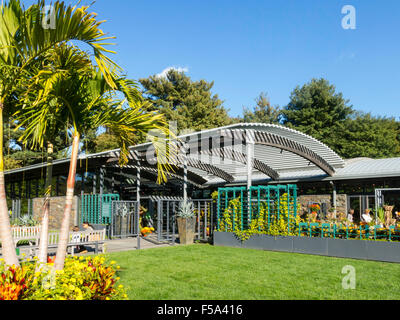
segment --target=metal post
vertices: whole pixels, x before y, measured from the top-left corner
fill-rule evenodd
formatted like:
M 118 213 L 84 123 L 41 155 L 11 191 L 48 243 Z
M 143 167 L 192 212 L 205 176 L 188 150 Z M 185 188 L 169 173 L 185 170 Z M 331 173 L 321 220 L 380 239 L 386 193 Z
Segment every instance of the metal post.
M 333 196 L 332 201 L 334 209 L 335 216 L 336 216 L 337 208 L 337 191 L 335 183 L 332 180 L 331 183 L 333 190 Z
M 136 182 L 137 184 L 136 197 L 138 209 L 137 218 L 137 230 L 138 234 L 137 239 L 137 248 L 140 249 L 140 237 L 141 233 L 140 226 L 140 213 L 141 201 L 140 196 L 141 178 L 141 174 L 140 163 L 138 163 L 137 172 L 137 177 Z
M 253 168 L 254 150 L 254 141 L 251 137 L 250 132 L 248 129 L 246 132 L 246 143 L 247 165 L 247 204 L 248 224 L 252 223 L 251 222 L 251 197 L 252 177 Z
M 184 160 L 184 172 L 183 189 L 183 199 L 186 204 L 187 198 L 187 158 L 186 153 L 185 151 Z
M 103 165 L 100 169 L 100 194 L 103 194 L 104 192 L 104 182 L 105 172 L 105 168 Z
M 96 173 L 94 173 L 93 178 L 93 189 L 92 193 L 95 195 L 97 191 L 97 184 L 96 186 L 97 181 L 97 177 Z
M 254 150 L 254 143 L 247 141 L 246 144 L 247 163 L 247 188 L 249 191 L 252 185 L 252 174 L 253 168 Z
M 162 202 L 163 201 L 159 200 L 157 202 L 157 237 L 159 242 L 161 241 L 162 223 L 161 218 L 162 220 L 161 214 L 162 210 L 161 208 Z

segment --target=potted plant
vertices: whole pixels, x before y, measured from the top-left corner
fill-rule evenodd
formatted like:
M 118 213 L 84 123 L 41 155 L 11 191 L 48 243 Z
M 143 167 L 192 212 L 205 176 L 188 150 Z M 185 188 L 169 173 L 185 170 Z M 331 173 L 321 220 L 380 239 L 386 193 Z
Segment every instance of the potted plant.
M 195 214 L 193 204 L 194 203 L 185 201 L 180 203 L 177 214 L 177 219 L 179 236 L 181 244 L 192 244 L 194 240 L 195 228 Z

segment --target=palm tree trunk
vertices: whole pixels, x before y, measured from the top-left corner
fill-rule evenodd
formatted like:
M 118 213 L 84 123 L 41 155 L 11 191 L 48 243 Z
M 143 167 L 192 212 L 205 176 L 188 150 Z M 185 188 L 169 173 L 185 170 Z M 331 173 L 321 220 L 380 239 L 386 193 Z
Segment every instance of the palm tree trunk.
M 0 100 L 0 232 L 2 247 L 2 257 L 5 261 L 6 265 L 12 265 L 19 266 L 19 262 L 18 258 L 16 254 L 15 246 L 12 235 L 7 203 L 5 185 L 4 171 L 3 136 L 3 104 Z
M 64 264 L 69 237 L 70 216 L 72 208 L 74 193 L 75 181 L 77 162 L 79 147 L 80 138 L 79 133 L 75 133 L 73 138 L 72 151 L 69 172 L 67 183 L 67 187 L 66 200 L 64 212 L 60 233 L 60 238 L 59 243 L 56 254 L 55 265 L 54 265 L 56 270 L 63 270 Z
M 47 263 L 48 245 L 48 231 L 50 208 L 50 204 L 52 185 L 52 176 L 53 160 L 52 156 L 53 152 L 53 145 L 50 141 L 47 144 L 47 159 L 46 178 L 45 193 L 45 197 L 43 206 L 42 211 L 43 212 L 42 217 L 41 224 L 40 243 L 38 259 L 39 257 L 39 263 Z

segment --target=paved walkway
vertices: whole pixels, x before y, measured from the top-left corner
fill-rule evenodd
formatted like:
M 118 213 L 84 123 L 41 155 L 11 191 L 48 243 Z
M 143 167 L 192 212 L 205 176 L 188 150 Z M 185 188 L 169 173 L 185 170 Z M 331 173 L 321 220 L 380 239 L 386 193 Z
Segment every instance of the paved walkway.
M 106 252 L 117 252 L 124 251 L 137 250 L 138 243 L 136 238 L 129 238 L 127 239 L 109 240 L 105 242 L 106 246 Z M 156 244 L 141 237 L 140 242 L 140 249 L 145 249 L 170 246 L 170 244 Z
M 105 249 L 106 253 L 126 251 L 137 250 L 138 246 L 137 238 L 127 238 L 127 239 L 105 240 Z M 165 243 L 159 244 L 141 237 L 140 242 L 140 249 L 146 249 L 171 246 L 171 244 Z M 20 247 L 20 254 L 25 254 L 28 258 L 30 255 L 29 245 Z M 92 246 L 87 248 L 88 252 L 84 254 L 74 254 L 78 256 L 81 255 L 88 255 L 95 254 L 94 246 Z M 56 248 L 52 248 L 54 249 L 49 249 L 49 254 L 52 255 L 56 253 Z M 0 251 L 0 259 L 1 257 L 1 249 Z

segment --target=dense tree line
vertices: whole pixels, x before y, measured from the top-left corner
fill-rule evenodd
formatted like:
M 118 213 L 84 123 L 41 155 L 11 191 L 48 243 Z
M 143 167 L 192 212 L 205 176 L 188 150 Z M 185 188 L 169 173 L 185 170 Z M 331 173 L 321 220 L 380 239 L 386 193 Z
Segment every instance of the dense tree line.
M 155 75 L 138 80 L 142 87 L 143 98 L 151 103 L 151 111 L 156 110 L 164 114 L 168 120 L 177 122 L 178 134 L 189 130 L 196 131 L 223 126 L 239 122 L 276 124 L 290 127 L 312 136 L 326 144 L 344 158 L 367 157 L 375 158 L 394 157 L 400 156 L 400 122 L 394 118 L 376 116 L 358 111 L 343 96 L 336 88 L 325 79 L 313 79 L 308 83 L 297 87 L 291 92 L 288 105 L 281 107 L 276 105 L 272 105 L 266 92 L 261 92 L 252 107 L 243 107 L 243 115 L 238 117 L 229 117 L 229 110 L 224 106 L 224 102 L 212 91 L 214 83 L 205 80 L 195 81 L 183 72 L 172 69 L 163 77 Z M 12 120 L 5 124 L 5 146 L 9 150 L 6 159 L 7 168 L 17 167 L 43 161 L 43 152 L 29 150 L 18 144 L 18 133 L 10 129 L 11 134 L 8 138 L 9 126 L 13 126 Z M 91 153 L 114 149 L 118 147 L 118 140 L 110 129 L 99 134 L 94 130 L 86 135 L 82 143 L 82 149 L 86 152 Z M 55 158 L 62 158 L 67 154 L 70 143 L 69 138 L 60 133 L 55 146 Z M 136 136 L 136 143 L 146 142 L 146 136 Z

